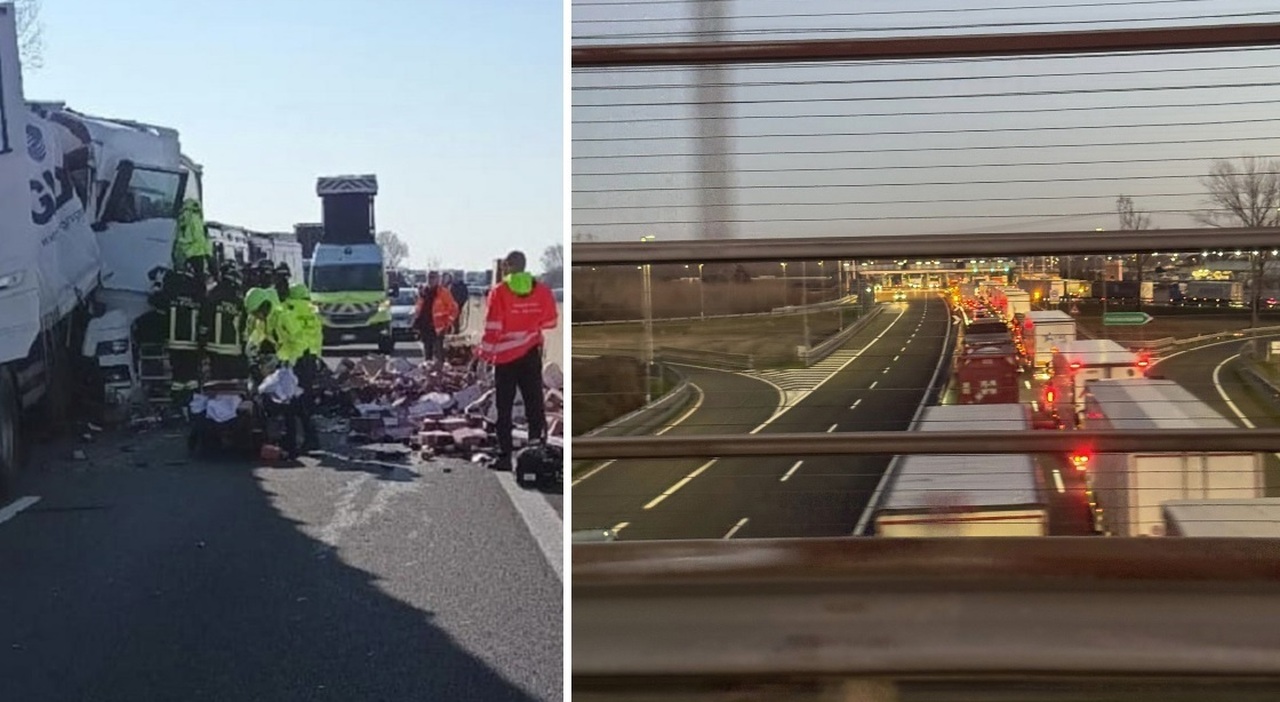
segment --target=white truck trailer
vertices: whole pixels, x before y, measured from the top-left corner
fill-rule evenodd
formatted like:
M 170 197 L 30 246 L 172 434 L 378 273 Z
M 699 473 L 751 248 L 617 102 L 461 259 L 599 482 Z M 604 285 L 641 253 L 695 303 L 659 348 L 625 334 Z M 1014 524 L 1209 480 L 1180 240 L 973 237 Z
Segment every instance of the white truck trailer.
M 1120 536 L 1159 536 L 1165 532 L 1162 505 L 1172 500 L 1203 499 L 1234 500 L 1262 498 L 1264 485 L 1262 457 L 1255 453 L 1217 451 L 1204 452 L 1100 454 L 1090 462 L 1087 478 L 1101 510 L 1100 519 L 1104 532 Z M 1102 380 L 1090 384 L 1084 416 L 1084 428 L 1092 430 L 1199 429 L 1238 428 L 1234 424 L 1173 381 L 1141 378 L 1122 380 Z
M 1085 409 L 1085 391 L 1090 383 L 1102 380 L 1140 378 L 1146 374 L 1145 358 L 1112 340 L 1104 339 L 1077 340 L 1063 343 L 1052 357 L 1050 386 L 1055 396 L 1054 405 L 1059 416 L 1068 417 Z
M 873 522 L 876 535 L 890 537 L 1010 536 L 1044 536 L 1048 534 L 1048 513 L 1041 474 L 1029 455 L 919 455 L 898 457 L 890 467 L 890 484 L 875 512 Z M 1020 404 L 987 404 L 936 406 L 927 408 L 918 426 L 918 431 L 1029 431 L 1031 427 L 1027 408 Z
M 1062 345 L 1076 340 L 1076 322 L 1069 314 L 1056 310 L 1034 311 L 1027 314 L 1022 323 L 1022 338 L 1026 353 L 1034 368 L 1044 369 L 1051 365 L 1053 355 Z
M 1280 538 L 1280 498 L 1258 498 L 1234 500 L 1219 499 L 1213 500 L 1173 500 L 1163 503 L 1165 536 L 1232 538 Z
M 90 117 L 58 103 L 27 103 L 24 99 L 12 3 L 0 3 L 0 229 L 6 232 L 0 251 L 0 494 L 10 489 L 27 442 L 38 428 L 62 425 L 74 391 L 73 359 L 82 353 L 98 371 L 96 391 L 110 396 L 109 388 L 138 388 L 132 334 L 132 323 L 148 310 L 149 274 L 154 267 L 170 265 L 177 220 L 189 177 L 198 179 L 199 168 L 181 155 L 176 131 L 135 122 Z

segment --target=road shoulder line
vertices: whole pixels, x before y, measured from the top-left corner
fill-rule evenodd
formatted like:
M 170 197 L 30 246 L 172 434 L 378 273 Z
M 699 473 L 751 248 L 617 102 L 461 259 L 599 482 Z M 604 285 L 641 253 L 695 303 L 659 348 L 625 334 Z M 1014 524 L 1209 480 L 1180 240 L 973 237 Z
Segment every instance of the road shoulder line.
M 522 488 L 517 485 L 513 473 L 503 471 L 497 473 L 498 481 L 523 521 L 559 580 L 563 583 L 564 553 L 564 526 L 561 518 L 539 492 Z

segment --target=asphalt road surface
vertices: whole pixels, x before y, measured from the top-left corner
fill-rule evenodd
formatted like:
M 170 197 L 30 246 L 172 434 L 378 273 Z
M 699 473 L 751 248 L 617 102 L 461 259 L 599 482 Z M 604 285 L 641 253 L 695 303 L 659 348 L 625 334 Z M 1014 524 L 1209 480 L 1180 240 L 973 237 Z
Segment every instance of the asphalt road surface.
M 28 702 L 138 700 L 561 700 L 563 687 L 562 519 L 540 495 L 516 488 L 510 476 L 456 460 L 398 464 L 362 462 L 337 453 L 276 468 L 241 460 L 188 461 L 180 431 L 157 430 L 143 435 L 101 435 L 90 445 L 70 440 L 42 447 L 18 485 L 20 500 L 0 509 L 0 699 Z M 86 452 L 82 461 L 70 457 L 76 448 Z
M 614 527 L 620 539 L 738 538 L 844 536 L 852 533 L 892 457 L 799 457 L 664 462 L 656 461 L 617 461 L 574 481 L 573 528 Z M 794 371 L 795 382 L 788 382 L 776 372 L 748 375 L 708 371 L 692 377 L 703 392 L 702 405 L 668 433 L 766 433 L 906 430 L 918 407 L 943 353 L 948 318 L 945 305 L 939 298 L 921 296 L 903 304 L 890 305 L 837 352 L 844 359 L 822 379 L 807 371 Z M 777 412 L 781 395 L 788 403 Z
M 1241 339 L 1214 343 L 1173 355 L 1154 364 L 1150 374 L 1173 380 L 1228 419 L 1243 427 L 1279 428 L 1280 424 L 1275 408 L 1261 398 L 1237 374 L 1238 356 L 1246 342 Z M 1265 454 L 1264 461 L 1267 479 L 1267 496 L 1280 495 L 1280 457 L 1274 454 Z M 1264 342 L 1280 338 L 1276 337 L 1261 337 Z

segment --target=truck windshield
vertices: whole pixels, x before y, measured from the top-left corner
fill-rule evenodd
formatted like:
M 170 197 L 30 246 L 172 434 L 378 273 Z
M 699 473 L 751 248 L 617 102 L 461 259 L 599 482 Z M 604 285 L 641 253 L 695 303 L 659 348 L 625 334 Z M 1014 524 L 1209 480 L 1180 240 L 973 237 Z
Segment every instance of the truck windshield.
M 322 292 L 385 291 L 383 270 L 381 266 L 376 264 L 351 264 L 316 266 L 312 268 L 312 292 Z
M 126 191 L 106 218 L 107 222 L 122 223 L 130 223 L 153 219 L 176 219 L 184 189 L 185 177 L 179 172 L 151 169 L 134 166 Z

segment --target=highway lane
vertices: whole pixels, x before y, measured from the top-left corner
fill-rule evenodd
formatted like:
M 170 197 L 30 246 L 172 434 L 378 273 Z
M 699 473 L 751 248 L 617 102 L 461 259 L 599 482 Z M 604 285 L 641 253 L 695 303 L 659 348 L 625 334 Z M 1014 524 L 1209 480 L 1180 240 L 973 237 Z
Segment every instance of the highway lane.
M 1201 347 L 1161 360 L 1154 365 L 1151 374 L 1173 380 L 1228 419 L 1243 427 L 1247 425 L 1239 418 L 1242 414 L 1253 426 L 1265 428 L 1280 428 L 1280 419 L 1272 405 L 1259 397 L 1236 373 L 1240 362 L 1235 358 L 1247 343 L 1241 339 Z M 1275 454 L 1265 454 L 1264 459 L 1268 496 L 1280 495 L 1280 458 Z M 1280 337 L 1262 337 L 1264 342 Z
M 451 459 L 389 467 L 327 457 L 272 467 L 239 460 L 189 460 L 180 432 L 155 431 L 140 435 L 101 435 L 94 443 L 45 445 L 19 484 L 20 493 L 41 499 L 0 526 L 0 698 L 36 702 L 47 700 L 406 700 L 429 699 L 560 700 L 563 688 L 562 521 L 542 502 L 540 525 L 529 520 L 539 509 L 538 498 L 513 487 L 510 476 Z M 85 460 L 71 460 L 72 448 L 85 451 Z M 557 551 L 546 553 L 548 532 Z
M 702 471 L 643 512 L 620 536 L 626 539 L 651 539 L 849 535 L 888 463 L 889 457 L 843 458 L 798 458 L 730 459 L 700 466 Z M 759 432 L 905 430 L 939 361 L 947 322 L 945 304 L 931 297 L 913 300 L 897 312 L 885 311 L 882 324 L 862 332 L 846 346 L 864 349 L 848 365 L 764 427 Z
M 573 482 L 572 523 L 574 530 L 615 527 L 629 524 L 643 513 L 645 504 L 706 462 L 704 458 L 687 460 L 623 460 L 606 462 L 587 472 Z M 661 429 L 666 435 L 679 436 L 726 433 L 747 433 L 763 422 L 776 411 L 780 401 L 778 390 L 766 382 L 733 372 L 681 366 L 681 370 L 700 393 L 697 407 L 677 424 Z

